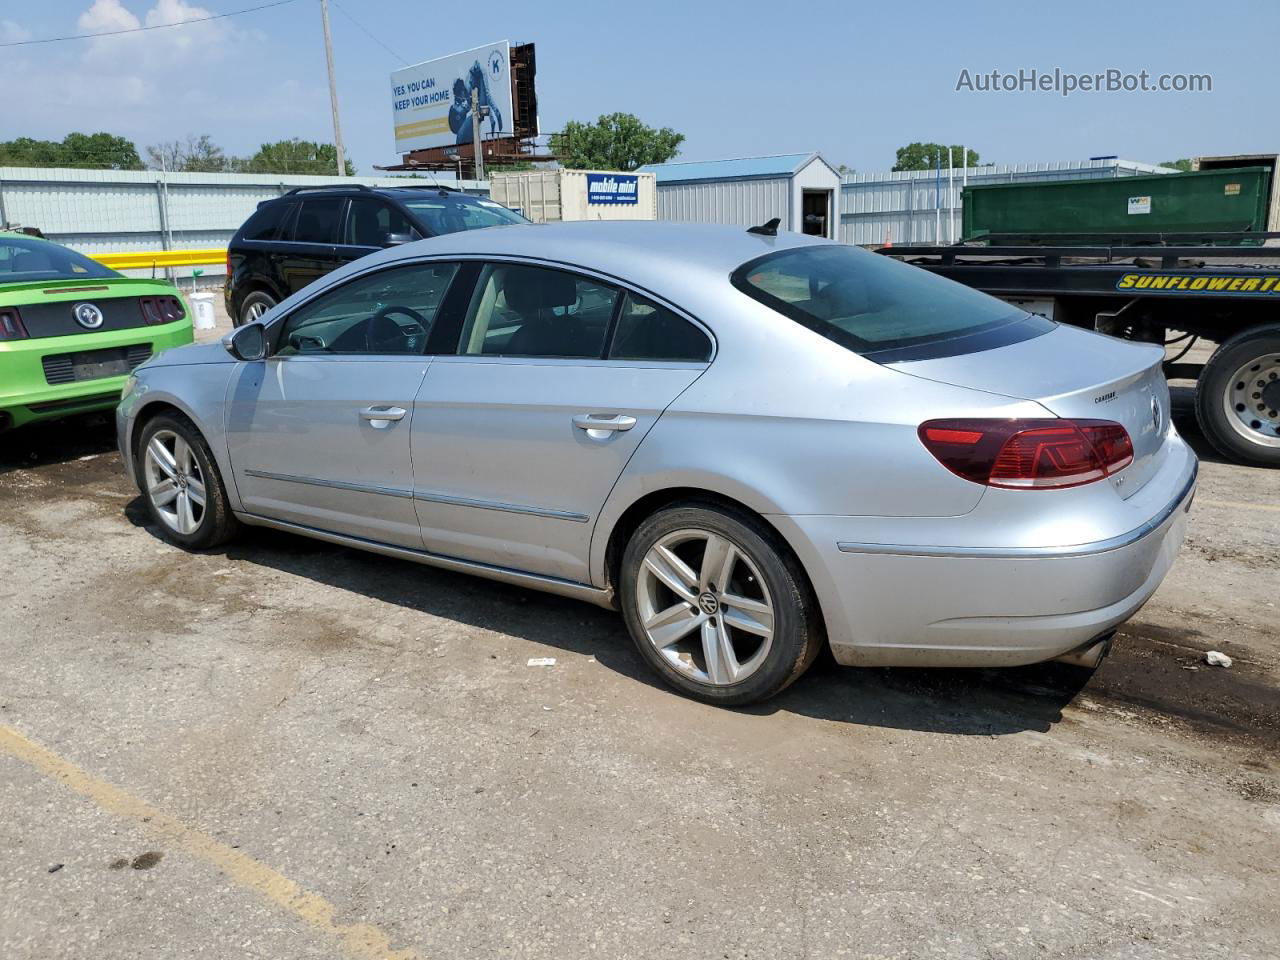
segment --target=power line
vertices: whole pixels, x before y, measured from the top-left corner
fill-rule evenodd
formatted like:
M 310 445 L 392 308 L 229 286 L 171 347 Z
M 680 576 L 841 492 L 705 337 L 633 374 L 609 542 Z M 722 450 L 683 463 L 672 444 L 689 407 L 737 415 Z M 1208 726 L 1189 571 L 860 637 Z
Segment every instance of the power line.
M 271 2 L 240 10 L 172 23 L 159 24 L 95 33 L 6 42 L 0 44 L 0 48 L 50 43 L 71 40 L 78 40 L 135 33 L 184 26 L 232 17 L 292 3 L 296 0 L 275 0 Z
M 358 21 L 336 0 L 332 0 L 335 7 L 372 40 L 407 66 L 408 61 L 376 36 Z

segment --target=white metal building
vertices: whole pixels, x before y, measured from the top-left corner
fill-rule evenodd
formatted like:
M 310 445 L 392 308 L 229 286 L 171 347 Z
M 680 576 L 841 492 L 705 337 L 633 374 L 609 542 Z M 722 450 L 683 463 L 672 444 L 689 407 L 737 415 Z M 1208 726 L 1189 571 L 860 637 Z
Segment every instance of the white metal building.
M 659 220 L 726 224 L 759 225 L 777 216 L 781 221 L 781 229 L 837 238 L 840 175 L 817 153 L 806 153 L 700 162 L 679 162 L 644 166 L 640 170 L 656 174 Z
M 981 166 L 955 169 L 850 174 L 844 177 L 840 193 L 840 239 L 847 243 L 867 246 L 884 244 L 888 239 L 897 244 L 928 244 L 960 241 L 963 227 L 961 190 L 966 178 L 969 185 L 1035 181 L 1106 178 L 1177 172 L 1170 168 L 1114 158 L 1093 160 Z

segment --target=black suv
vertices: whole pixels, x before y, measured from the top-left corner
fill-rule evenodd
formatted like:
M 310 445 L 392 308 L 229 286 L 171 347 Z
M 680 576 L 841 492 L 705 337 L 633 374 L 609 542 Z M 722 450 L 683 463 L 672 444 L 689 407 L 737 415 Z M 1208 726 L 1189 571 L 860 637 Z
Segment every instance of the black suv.
M 235 234 L 228 248 L 224 295 L 227 312 L 236 326 L 254 320 L 281 300 L 339 266 L 385 247 L 443 234 L 500 225 L 529 223 L 523 216 L 495 202 L 436 185 L 375 188 L 357 184 L 296 188 L 278 198 L 264 201 Z

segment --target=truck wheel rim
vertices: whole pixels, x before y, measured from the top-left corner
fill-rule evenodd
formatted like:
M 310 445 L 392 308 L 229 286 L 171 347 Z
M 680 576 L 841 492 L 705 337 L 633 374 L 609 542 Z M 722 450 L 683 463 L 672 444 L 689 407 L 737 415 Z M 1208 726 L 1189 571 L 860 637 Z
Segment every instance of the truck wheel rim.
M 147 496 L 162 522 L 172 530 L 183 535 L 191 535 L 198 529 L 204 517 L 206 501 L 206 488 L 199 462 L 187 441 L 173 431 L 161 430 L 152 437 L 146 448 L 144 460 L 144 474 Z
M 647 553 L 637 577 L 637 613 L 648 642 L 669 666 L 685 676 L 705 684 L 724 686 L 740 683 L 759 670 L 771 650 L 775 627 L 775 609 L 756 562 L 744 548 L 719 534 L 703 530 L 683 529 L 662 537 Z
M 1230 426 L 1248 442 L 1269 447 L 1280 447 L 1280 353 L 1271 353 L 1253 359 L 1239 368 L 1227 383 L 1223 397 L 1224 410 Z

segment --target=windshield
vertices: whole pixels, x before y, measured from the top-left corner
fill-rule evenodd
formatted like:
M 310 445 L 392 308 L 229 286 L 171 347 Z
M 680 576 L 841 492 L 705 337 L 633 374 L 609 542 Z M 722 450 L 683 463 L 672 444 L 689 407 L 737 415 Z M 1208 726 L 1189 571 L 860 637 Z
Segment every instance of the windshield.
M 829 244 L 790 249 L 750 261 L 733 273 L 732 282 L 743 292 L 831 340 L 859 353 L 876 353 L 969 336 L 1029 318 L 1027 313 L 995 298 L 921 269 L 847 245 Z M 1031 336 L 1053 327 L 1047 320 L 1043 330 L 1038 323 Z
M 64 279 L 99 279 L 120 277 L 118 273 L 70 249 L 45 241 L 13 234 L 0 234 L 0 283 L 35 282 Z
M 486 200 L 462 201 L 452 198 L 438 197 L 434 198 L 417 198 L 403 201 L 404 205 L 425 225 L 432 235 L 438 235 L 507 224 L 524 224 L 530 222 L 519 214 L 495 202 Z

